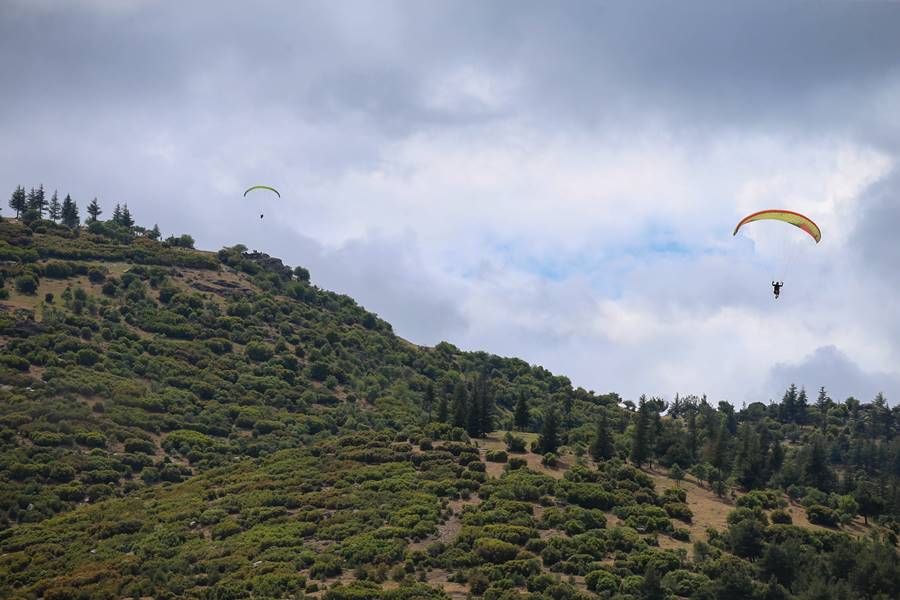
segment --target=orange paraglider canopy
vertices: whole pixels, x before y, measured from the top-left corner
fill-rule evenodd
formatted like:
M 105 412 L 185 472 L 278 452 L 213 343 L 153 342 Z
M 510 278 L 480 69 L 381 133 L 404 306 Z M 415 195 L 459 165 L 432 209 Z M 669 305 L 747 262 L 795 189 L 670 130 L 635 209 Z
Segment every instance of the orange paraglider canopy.
M 811 236 L 818 244 L 821 239 L 821 232 L 818 226 L 809 218 L 799 213 L 787 210 L 774 209 L 757 212 L 747 216 L 740 221 L 735 228 L 733 235 L 736 235 L 742 226 L 750 222 L 762 220 L 777 220 L 785 222 L 795 226 L 801 229 Z

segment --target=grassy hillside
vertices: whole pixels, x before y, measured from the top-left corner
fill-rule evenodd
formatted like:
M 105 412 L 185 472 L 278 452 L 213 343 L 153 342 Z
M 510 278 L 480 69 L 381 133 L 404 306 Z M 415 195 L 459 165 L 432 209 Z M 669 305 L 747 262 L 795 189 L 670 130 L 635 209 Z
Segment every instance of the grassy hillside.
M 818 427 L 753 408 L 738 413 L 691 400 L 689 411 L 669 410 L 653 399 L 623 408 L 617 396 L 574 389 L 568 379 L 517 359 L 461 351 L 447 343 L 425 349 L 393 335 L 391 326 L 350 299 L 313 286 L 306 271 L 238 246 L 215 253 L 196 251 L 185 237 L 161 243 L 110 222 L 75 230 L 46 221 L 0 221 L 0 474 L 0 596 L 30 598 L 464 598 L 470 595 L 488 598 L 900 598 L 900 570 L 892 521 L 868 522 L 878 512 L 849 505 L 850 492 L 815 476 L 836 471 L 849 460 L 843 453 L 819 470 L 815 456 Z M 838 406 L 821 412 L 827 435 L 829 411 L 833 409 L 835 445 L 844 433 Z M 524 430 L 503 436 L 524 413 Z M 893 448 L 882 432 L 873 451 Z

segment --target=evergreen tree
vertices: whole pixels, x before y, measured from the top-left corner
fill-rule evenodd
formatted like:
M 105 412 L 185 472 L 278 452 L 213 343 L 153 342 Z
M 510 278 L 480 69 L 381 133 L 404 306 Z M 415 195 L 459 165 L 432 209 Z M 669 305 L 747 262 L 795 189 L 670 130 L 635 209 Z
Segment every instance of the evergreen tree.
M 820 389 L 816 403 L 817 410 L 819 415 L 819 419 L 820 427 L 824 430 L 827 426 L 827 420 L 828 412 L 833 404 L 831 399 L 827 394 L 826 389 L 823 385 Z
M 121 222 L 120 224 L 126 227 L 130 228 L 134 226 L 135 222 L 126 203 L 121 210 L 121 214 L 120 218 Z
M 595 437 L 590 447 L 590 453 L 593 459 L 598 462 L 612 458 L 614 451 L 614 447 L 608 419 L 608 415 L 606 409 L 601 409 L 600 419 L 597 424 Z
M 156 240 L 160 239 L 161 233 L 157 224 L 154 224 L 154 227 L 147 233 L 147 237 L 151 239 Z M 308 282 L 308 277 L 307 280 Z
M 803 480 L 805 484 L 819 489 L 823 491 L 828 492 L 833 489 L 835 481 L 835 477 L 828 460 L 828 454 L 824 440 L 818 433 L 813 439 L 807 450 L 807 455 L 803 465 Z
M 767 472 L 768 477 L 771 477 L 777 474 L 783 464 L 785 456 L 785 452 L 783 447 L 780 442 L 776 440 L 772 446 L 768 459 Z
M 671 468 L 668 476 L 676 482 L 676 487 L 680 487 L 680 483 L 683 479 L 685 474 L 683 470 L 677 462 Z
M 766 452 L 762 451 L 759 437 L 753 430 L 749 423 L 745 423 L 741 426 L 737 453 L 735 458 L 734 473 L 738 482 L 747 489 L 752 489 L 760 486 L 765 483 Z
M 76 202 L 67 194 L 63 202 L 61 210 L 61 220 L 64 225 L 70 228 L 74 228 L 78 226 L 80 222 L 80 219 Z
M 87 220 L 88 223 L 92 223 L 98 221 L 98 217 L 103 212 L 100 206 L 96 197 L 95 197 L 86 209 L 89 216 Z
M 867 480 L 860 478 L 853 495 L 859 507 L 859 512 L 864 518 L 864 523 L 868 525 L 868 516 L 878 516 L 884 509 L 885 503 L 876 486 Z
M 692 405 L 688 409 L 687 427 L 688 441 L 688 448 L 690 455 L 691 463 L 695 462 L 697 458 L 698 442 L 698 436 L 696 420 L 697 411 Z
M 641 584 L 641 596 L 642 600 L 666 600 L 667 596 L 666 592 L 662 589 L 660 573 L 651 560 L 648 564 Z
M 122 212 L 121 205 L 117 203 L 115 206 L 112 218 L 112 220 L 115 224 L 120 225 L 122 224 Z
M 804 387 L 801 387 L 800 391 L 797 397 L 795 409 L 795 422 L 799 424 L 805 424 L 807 421 L 807 417 L 808 401 L 806 392 Z
M 56 222 L 61 218 L 61 205 L 58 198 L 58 193 L 55 189 L 51 198 L 48 208 L 48 218 Z
M 430 422 L 431 421 L 433 408 L 435 397 L 434 388 L 433 384 L 429 382 L 425 390 L 423 401 L 423 404 L 427 414 L 427 421 Z
M 494 430 L 494 399 L 493 390 L 490 382 L 485 379 L 483 383 L 479 413 L 480 422 L 479 426 L 480 434 L 483 437 L 490 432 Z
M 481 391 L 476 383 L 473 389 L 468 404 L 466 414 L 466 430 L 470 437 L 475 438 L 480 437 L 481 433 L 480 428 L 481 420 L 480 416 L 481 396 Z
M 730 403 L 722 401 L 718 403 L 719 410 L 725 417 L 725 425 L 729 434 L 736 435 L 738 423 L 734 408 Z
M 468 395 L 466 387 L 462 381 L 458 381 L 454 388 L 452 411 L 452 425 L 455 427 L 466 428 L 466 423 Z
M 19 218 L 20 214 L 26 210 L 27 206 L 27 197 L 25 189 L 21 186 L 17 186 L 10 199 L 9 204 L 10 208 L 16 211 L 16 218 Z
M 517 430 L 522 431 L 529 429 L 531 419 L 526 396 L 524 392 L 519 394 L 519 396 L 514 413 L 514 425 Z
M 720 471 L 724 471 L 728 463 L 728 433 L 724 417 L 722 417 L 718 426 L 711 454 L 710 462 L 714 467 Z
M 437 421 L 441 423 L 447 423 L 449 416 L 448 402 L 446 394 L 442 393 L 439 402 L 438 406 Z
M 45 192 L 41 183 L 37 189 L 32 188 L 27 200 L 27 210 L 37 213 L 38 218 L 43 218 L 43 214 L 46 209 L 46 205 Z
M 551 407 L 544 419 L 539 440 L 539 445 L 542 453 L 556 453 L 559 447 L 559 423 L 557 414 L 555 408 Z
M 643 395 L 640 400 L 635 428 L 632 442 L 631 457 L 632 462 L 640 468 L 649 459 L 651 449 L 650 440 L 651 434 L 650 429 L 652 425 L 652 418 L 650 414 L 650 406 Z
M 566 394 L 563 398 L 563 419 L 564 425 L 567 429 L 572 427 L 572 418 L 573 398 L 571 394 Z
M 796 386 L 792 383 L 784 395 L 780 406 L 781 420 L 787 423 L 796 422 L 798 392 Z

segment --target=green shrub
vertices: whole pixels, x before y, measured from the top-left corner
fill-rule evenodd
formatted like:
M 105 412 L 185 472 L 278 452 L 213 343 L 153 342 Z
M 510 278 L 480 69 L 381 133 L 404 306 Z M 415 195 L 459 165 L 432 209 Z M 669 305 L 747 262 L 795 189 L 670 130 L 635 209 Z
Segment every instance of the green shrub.
M 245 349 L 246 355 L 252 360 L 258 362 L 265 362 L 271 359 L 274 354 L 273 349 L 267 345 L 257 342 L 250 342 Z
M 474 549 L 475 553 L 485 560 L 492 563 L 500 563 L 514 559 L 519 551 L 518 546 L 498 539 L 490 538 L 481 538 L 475 541 Z
M 85 366 L 91 366 L 97 363 L 100 359 L 99 354 L 89 348 L 85 348 L 78 351 L 76 357 L 78 364 Z
M 585 582 L 589 590 L 598 593 L 605 593 L 612 594 L 619 591 L 621 581 L 619 577 L 605 570 L 596 570 L 587 574 L 585 578 Z
M 18 276 L 15 280 L 15 284 L 16 290 L 20 293 L 28 295 L 34 295 L 38 288 L 38 280 L 33 274 L 25 274 Z
M 30 366 L 30 362 L 23 357 L 9 354 L 4 354 L 0 356 L 0 365 L 10 368 L 25 372 L 29 370 Z
M 707 576 L 701 573 L 696 573 L 682 569 L 676 569 L 665 574 L 662 578 L 661 583 L 664 590 L 681 597 L 698 597 L 701 592 L 709 588 L 711 581 Z
M 520 458 L 515 458 L 510 458 L 505 468 L 510 471 L 526 468 L 527 466 L 527 460 Z
M 831 527 L 834 527 L 838 525 L 841 516 L 834 510 L 818 504 L 815 504 L 807 508 L 807 515 L 810 523 Z
M 486 459 L 488 462 L 505 463 L 507 462 L 508 456 L 506 452 L 501 450 L 495 451 L 488 451 L 486 454 Z
M 525 440 L 508 432 L 504 435 L 504 439 L 508 452 L 517 453 L 521 453 L 526 451 L 526 445 Z
M 688 523 L 692 522 L 693 513 L 687 504 L 680 502 L 669 502 L 664 505 L 663 508 L 670 517 L 678 519 Z
M 771 522 L 775 524 L 792 524 L 792 518 L 790 514 L 784 510 L 780 509 L 775 509 L 777 510 L 772 511 L 770 515 Z

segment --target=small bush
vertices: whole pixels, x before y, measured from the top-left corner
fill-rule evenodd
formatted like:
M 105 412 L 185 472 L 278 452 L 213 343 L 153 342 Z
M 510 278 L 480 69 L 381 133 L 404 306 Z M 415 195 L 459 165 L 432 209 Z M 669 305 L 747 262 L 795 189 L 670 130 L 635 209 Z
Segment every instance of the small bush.
M 838 525 L 839 521 L 839 514 L 835 511 L 827 507 L 817 504 L 810 506 L 807 510 L 807 514 L 808 518 L 811 523 L 825 526 L 834 527 Z
M 521 453 L 526 451 L 526 445 L 525 440 L 508 432 L 507 432 L 504 439 L 508 452 Z
M 15 280 L 15 284 L 16 290 L 20 293 L 28 295 L 34 295 L 38 288 L 38 280 L 34 275 L 28 274 L 19 275 Z
M 781 509 L 773 510 L 770 516 L 771 522 L 775 524 L 792 524 L 792 519 L 791 515 L 787 512 Z
M 499 450 L 501 451 L 488 451 L 486 454 L 486 460 L 489 462 L 506 463 L 508 459 L 508 455 L 505 451 Z
M 527 461 L 522 458 L 511 458 L 508 462 L 506 469 L 511 471 L 521 469 L 527 467 Z

